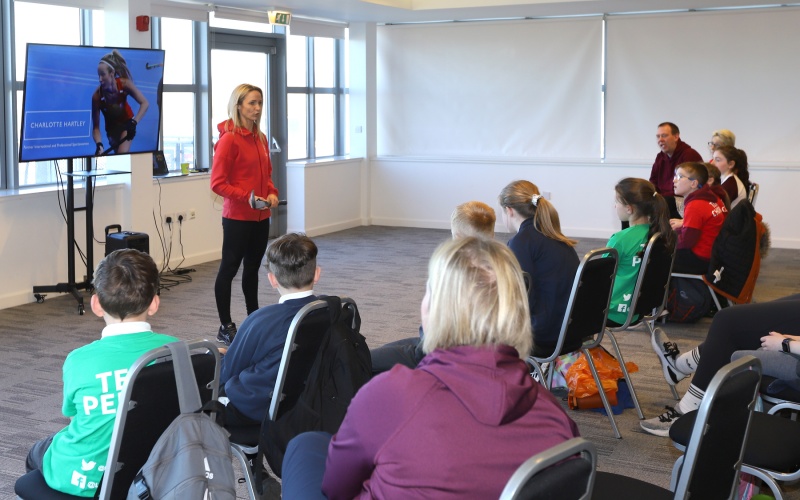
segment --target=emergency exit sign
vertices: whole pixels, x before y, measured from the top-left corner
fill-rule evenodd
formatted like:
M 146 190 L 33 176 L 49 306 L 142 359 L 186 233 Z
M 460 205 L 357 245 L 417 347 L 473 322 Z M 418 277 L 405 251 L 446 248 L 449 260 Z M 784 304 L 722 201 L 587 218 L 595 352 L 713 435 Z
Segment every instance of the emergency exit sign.
M 269 19 L 270 24 L 276 25 L 289 26 L 291 19 L 291 13 L 282 11 L 268 11 Z

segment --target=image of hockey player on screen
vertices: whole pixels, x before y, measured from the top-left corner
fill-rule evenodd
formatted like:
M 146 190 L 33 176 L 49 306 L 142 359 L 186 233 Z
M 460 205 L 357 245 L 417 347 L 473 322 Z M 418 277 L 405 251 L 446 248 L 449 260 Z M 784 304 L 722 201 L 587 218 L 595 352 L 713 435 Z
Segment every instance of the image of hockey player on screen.
M 114 50 L 101 58 L 98 64 L 97 72 L 100 83 L 92 96 L 92 109 L 93 135 L 96 145 L 95 156 L 112 153 L 126 153 L 130 151 L 131 143 L 135 137 L 137 124 L 141 121 L 148 109 L 149 102 L 134 83 L 133 78 L 125 60 L 119 51 Z M 105 150 L 100 131 L 100 115 L 101 111 L 104 119 L 105 130 L 109 146 Z M 138 105 L 138 111 L 134 114 L 128 101 L 129 95 Z

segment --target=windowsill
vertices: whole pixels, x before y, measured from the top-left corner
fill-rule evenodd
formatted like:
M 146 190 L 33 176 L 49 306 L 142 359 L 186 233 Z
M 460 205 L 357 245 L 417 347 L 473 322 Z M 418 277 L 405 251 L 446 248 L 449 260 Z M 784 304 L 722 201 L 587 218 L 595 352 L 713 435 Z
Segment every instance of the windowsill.
M 61 190 L 66 191 L 66 177 L 65 175 L 62 184 L 52 184 L 29 186 L 12 189 L 0 189 L 0 199 L 9 198 L 55 192 Z M 191 172 L 185 175 L 179 171 L 171 173 L 165 177 L 154 177 L 153 180 L 172 179 L 208 176 L 211 172 Z M 108 181 L 105 175 L 93 177 L 93 187 L 98 187 L 119 185 L 126 183 L 123 181 Z M 75 176 L 74 181 L 74 189 L 81 190 L 85 188 L 85 181 L 79 176 Z M 121 177 L 117 175 L 113 177 Z
M 363 159 L 362 157 L 352 156 L 349 155 L 345 156 L 329 157 L 310 159 L 300 159 L 287 161 L 287 166 L 299 166 L 322 165 L 330 165 L 340 163 L 349 163 L 355 161 L 359 161 Z
M 66 191 L 66 177 L 65 175 L 62 184 L 48 184 L 44 185 L 28 186 L 12 189 L 4 189 L 0 190 L 0 198 L 7 198 L 45 193 L 49 193 L 57 191 Z M 123 184 L 123 182 L 108 182 L 104 176 L 93 177 L 93 186 L 96 187 Z M 82 178 L 76 177 L 73 184 L 75 190 L 85 189 L 85 183 Z
M 207 176 L 210 174 L 210 170 L 205 172 L 195 171 L 190 171 L 189 173 L 185 174 L 179 171 L 170 171 L 168 175 L 165 176 L 153 177 L 153 180 L 172 179 L 190 177 Z

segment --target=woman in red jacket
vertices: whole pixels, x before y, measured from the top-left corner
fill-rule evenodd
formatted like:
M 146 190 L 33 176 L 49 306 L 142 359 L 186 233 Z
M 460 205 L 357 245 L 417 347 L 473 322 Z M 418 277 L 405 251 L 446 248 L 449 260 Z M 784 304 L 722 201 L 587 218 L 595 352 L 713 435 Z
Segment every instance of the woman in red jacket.
M 230 307 L 232 282 L 243 262 L 242 285 L 248 315 L 258 309 L 258 270 L 266 250 L 269 235 L 271 207 L 278 204 L 278 192 L 271 179 L 272 170 L 267 139 L 259 127 L 263 106 L 263 92 L 259 87 L 242 83 L 232 92 L 228 105 L 228 119 L 217 126 L 221 136 L 214 147 L 215 151 L 211 175 L 211 190 L 224 199 L 222 217 L 223 234 L 222 259 L 215 284 L 216 304 L 221 325 L 216 339 L 228 346 L 236 334 L 236 326 L 231 317 Z M 266 202 L 265 208 L 252 208 L 250 202 L 252 192 L 256 201 Z

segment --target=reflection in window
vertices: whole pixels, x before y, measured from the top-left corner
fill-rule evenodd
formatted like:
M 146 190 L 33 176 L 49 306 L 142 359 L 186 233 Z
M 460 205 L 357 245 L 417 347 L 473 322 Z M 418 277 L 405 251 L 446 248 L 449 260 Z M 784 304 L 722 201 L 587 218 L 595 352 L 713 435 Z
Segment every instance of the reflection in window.
M 169 170 L 178 170 L 181 163 L 189 162 L 193 169 L 195 164 L 194 149 L 194 133 L 195 127 L 194 104 L 194 93 L 169 92 L 164 94 L 163 101 L 163 139 L 162 146 Z
M 307 87 L 307 62 L 306 37 L 291 35 L 287 37 L 287 55 L 286 59 L 287 71 L 287 87 Z
M 336 62 L 334 38 L 314 38 L 314 86 L 331 88 L 335 86 L 335 66 Z
M 337 82 L 342 82 L 345 63 L 339 55 L 347 52 L 347 41 L 331 38 L 288 35 L 287 40 L 287 77 L 289 136 L 288 159 L 316 158 L 347 155 L 346 127 L 347 119 L 344 112 L 348 91 L 346 87 L 337 86 Z M 308 74 L 308 67 L 312 67 L 312 73 Z M 311 56 L 313 64 L 308 63 Z
M 330 94 L 321 94 L 315 96 L 315 152 L 317 157 L 334 156 L 335 111 L 334 108 L 334 96 Z
M 164 84 L 193 84 L 193 37 L 192 22 L 188 20 L 182 20 L 167 18 L 161 18 L 161 48 L 165 50 L 164 79 Z
M 14 2 L 15 16 L 13 26 L 15 40 L 16 72 L 17 87 L 22 88 L 24 82 L 27 44 L 36 43 L 71 45 L 78 45 L 82 43 L 81 33 L 80 8 L 49 6 L 45 8 L 38 4 Z M 44 184 L 51 184 L 57 181 L 56 169 L 66 170 L 66 162 L 39 161 L 18 163 L 18 186 L 23 187 Z M 20 130 L 22 112 L 23 90 L 15 91 L 17 104 L 16 131 Z M 93 20 L 102 20 L 102 12 L 96 10 L 93 14 Z
M 289 93 L 287 99 L 288 143 L 288 149 L 287 154 L 289 159 L 308 158 L 307 143 L 307 97 L 305 94 L 293 93 Z

